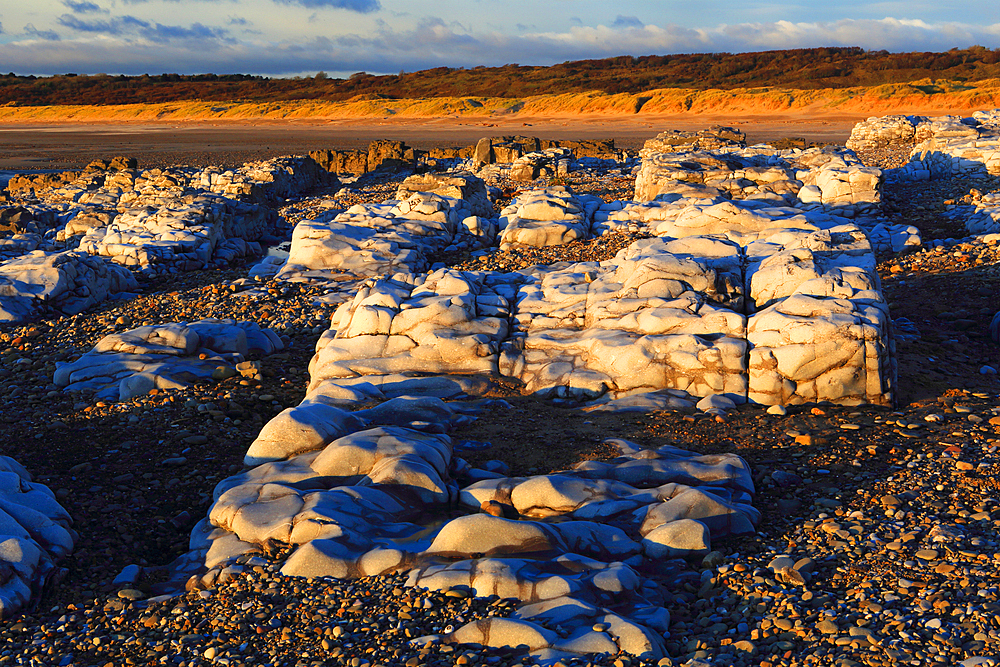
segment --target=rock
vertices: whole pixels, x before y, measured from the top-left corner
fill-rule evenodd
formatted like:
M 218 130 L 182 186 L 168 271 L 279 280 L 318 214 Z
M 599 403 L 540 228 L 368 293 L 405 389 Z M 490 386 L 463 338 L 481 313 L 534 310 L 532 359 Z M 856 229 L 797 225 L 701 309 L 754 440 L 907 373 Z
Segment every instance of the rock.
M 234 201 L 220 195 L 206 193 L 189 200 L 177 198 L 166 201 L 157 200 L 155 209 L 139 200 L 131 203 L 138 205 L 120 213 L 107 226 L 88 228 L 79 243 L 79 249 L 90 254 L 108 257 L 112 261 L 122 265 L 153 270 L 193 270 L 215 265 L 216 261 L 226 264 L 236 258 L 260 253 L 260 247 L 255 243 L 275 221 L 268 210 L 257 205 Z
M 412 169 L 415 165 L 415 152 L 402 141 L 384 140 L 375 140 L 370 143 L 368 149 L 367 170 L 386 169 L 394 171 L 402 169 Z
M 751 344 L 749 376 L 749 399 L 759 403 L 785 405 L 810 401 L 830 400 L 846 404 L 874 403 L 891 406 L 895 376 L 895 366 L 888 347 L 889 320 L 884 305 L 865 300 L 822 298 L 796 294 L 757 313 L 748 321 L 748 339 Z
M 699 557 L 708 554 L 711 548 L 710 533 L 706 525 L 700 521 L 689 519 L 683 519 L 664 524 L 651 531 L 644 536 L 642 541 L 643 551 L 646 556 L 655 560 L 661 559 Z
M 201 558 L 207 567 L 220 567 L 274 539 L 296 547 L 282 567 L 283 574 L 304 577 L 331 576 L 352 578 L 410 569 L 409 585 L 444 591 L 462 590 L 524 599 L 524 619 L 559 612 L 571 636 L 544 637 L 537 651 L 585 652 L 598 647 L 652 656 L 664 655 L 660 634 L 669 626 L 669 615 L 656 601 L 655 586 L 631 567 L 646 558 L 657 560 L 697 552 L 689 530 L 697 527 L 702 544 L 707 545 L 707 527 L 702 523 L 682 520 L 648 531 L 641 547 L 620 525 L 640 535 L 640 525 L 630 516 L 674 498 L 694 489 L 665 479 L 711 479 L 718 508 L 729 498 L 726 512 L 745 512 L 744 522 L 757 521 L 753 509 L 739 504 L 747 495 L 749 468 L 736 457 L 699 457 L 669 446 L 653 452 L 624 441 L 610 442 L 623 456 L 616 464 L 582 465 L 564 475 L 521 479 L 500 478 L 481 481 L 461 491 L 463 503 L 478 511 L 482 506 L 497 507 L 499 515 L 562 516 L 563 522 L 513 520 L 480 512 L 454 518 L 431 530 L 410 522 L 415 501 L 426 511 L 453 502 L 459 492 L 448 476 L 453 465 L 450 438 L 394 425 L 366 429 L 361 417 L 402 423 L 414 415 L 436 423 L 453 418 L 453 410 L 435 399 L 396 399 L 394 407 L 362 411 L 341 426 L 351 432 L 321 448 L 260 465 L 218 484 L 208 521 L 195 527 L 186 564 Z M 465 641 L 479 631 L 461 627 L 445 640 Z M 534 604 L 558 598 L 577 611 L 556 611 L 553 606 Z M 735 531 L 738 521 L 719 522 L 717 517 L 710 519 L 721 529 Z M 640 488 L 612 479 L 616 475 L 642 482 Z M 602 608 L 612 604 L 628 617 L 609 613 Z M 678 537 L 662 544 L 659 538 L 673 531 Z M 508 634 L 489 632 L 492 642 Z M 511 632 L 529 626 L 510 625 Z M 442 567 L 442 556 L 452 563 Z
M 131 584 L 135 584 L 138 580 L 141 574 L 141 567 L 134 564 L 126 566 L 113 580 L 112 585 Z
M 36 318 L 42 308 L 51 308 L 68 315 L 77 314 L 92 307 L 113 295 L 137 290 L 138 286 L 133 276 L 126 270 L 80 252 L 46 253 L 42 251 L 34 251 L 22 257 L 0 264 L 0 321 L 10 323 L 23 323 Z
M 986 112 L 976 112 L 970 119 L 953 116 L 928 117 L 912 116 L 907 117 L 891 116 L 880 118 L 870 118 L 857 126 L 852 132 L 851 145 L 860 149 L 883 143 L 895 135 L 914 144 L 907 164 L 893 172 L 893 176 L 902 181 L 920 181 L 960 175 L 983 175 L 1000 173 L 1000 124 Z
M 446 640 L 464 644 L 476 644 L 491 648 L 498 648 L 510 646 L 525 646 L 529 651 L 551 646 L 557 642 L 558 635 L 551 631 L 529 622 L 505 618 L 489 618 L 478 622 L 465 625 L 446 636 Z
M 0 561 L 0 571 L 3 580 L 0 586 L 0 618 L 9 618 L 28 605 L 55 572 L 58 561 L 72 551 L 77 535 L 71 528 L 72 520 L 68 512 L 55 500 L 55 496 L 46 486 L 31 481 L 31 477 L 21 465 L 9 457 L 0 456 Z
M 396 192 L 396 200 L 406 200 L 417 192 L 430 193 L 464 201 L 469 204 L 471 215 L 489 218 L 495 217 L 493 207 L 489 200 L 484 181 L 480 178 L 468 172 L 453 172 L 445 174 L 435 174 L 431 173 L 411 175 L 402 181 Z
M 361 174 L 368 172 L 368 150 L 333 150 L 325 149 L 310 152 L 309 157 L 325 170 L 333 174 L 342 174 L 346 173 Z
M 696 404 L 696 408 L 704 412 L 715 411 L 725 412 L 727 410 L 733 409 L 737 406 L 732 400 L 724 396 L 716 395 L 710 395 L 702 399 Z
M 562 244 L 589 237 L 593 212 L 600 204 L 593 197 L 583 198 L 577 197 L 565 187 L 556 186 L 524 192 L 507 207 L 501 211 L 499 224 L 501 249 L 516 244 L 540 247 Z
M 262 329 L 255 323 L 230 320 L 207 319 L 191 323 L 184 322 L 142 327 L 102 338 L 92 350 L 75 361 L 57 363 L 52 383 L 66 391 L 94 390 L 96 399 L 124 401 L 156 389 L 184 388 L 197 379 L 221 380 L 238 375 L 234 367 L 251 351 L 267 355 L 282 349 L 284 345 L 276 333 L 268 329 Z

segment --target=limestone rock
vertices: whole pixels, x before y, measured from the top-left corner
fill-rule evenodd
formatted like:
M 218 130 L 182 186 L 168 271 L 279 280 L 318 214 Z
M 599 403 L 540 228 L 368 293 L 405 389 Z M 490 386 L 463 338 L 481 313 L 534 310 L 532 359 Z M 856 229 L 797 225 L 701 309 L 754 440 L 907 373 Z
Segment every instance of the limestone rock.
M 830 400 L 846 404 L 872 403 L 891 405 L 895 382 L 895 367 L 891 347 L 891 322 L 884 304 L 868 299 L 852 299 L 795 294 L 755 314 L 748 320 L 748 339 L 751 344 L 749 367 L 749 399 L 764 404 L 785 404 Z
M 47 253 L 36 251 L 27 255 L 0 264 L 0 322 L 21 323 L 37 317 L 43 309 L 50 308 L 68 315 L 79 313 L 103 301 L 112 295 L 137 290 L 138 286 L 133 276 L 126 270 L 80 252 Z
M 480 178 L 468 172 L 455 172 L 446 174 L 439 174 L 429 173 L 412 175 L 403 180 L 397 190 L 396 199 L 401 200 L 407 199 L 417 192 L 425 192 L 466 201 L 471 209 L 471 215 L 491 218 L 495 216 L 492 205 L 489 200 L 484 181 Z
M 187 201 L 176 199 L 160 202 L 158 207 L 146 206 L 127 209 L 106 226 L 88 228 L 79 243 L 80 250 L 109 258 L 116 263 L 134 267 L 167 268 L 194 270 L 213 265 L 217 260 L 224 263 L 239 255 L 260 254 L 260 248 L 254 242 L 261 237 L 273 220 L 270 213 L 262 207 L 233 201 L 221 196 L 204 194 Z
M 31 475 L 18 463 L 7 456 L 0 456 L 0 576 L 0 618 L 10 618 L 41 592 L 50 577 L 56 573 L 58 560 L 70 553 L 77 539 L 69 513 L 57 502 L 52 491 L 43 485 L 31 481 Z
M 267 355 L 284 348 L 282 341 L 273 331 L 261 328 L 255 323 L 229 320 L 208 319 L 190 323 L 171 323 L 143 327 L 118 334 L 112 334 L 100 340 L 91 351 L 72 362 L 58 362 L 53 383 L 67 391 L 91 391 L 97 399 L 123 401 L 156 389 L 183 388 L 195 380 L 214 378 L 220 366 L 232 369 L 251 353 Z
M 514 243 L 538 247 L 562 244 L 589 237 L 593 212 L 600 204 L 590 199 L 581 199 L 562 185 L 524 192 L 500 213 L 501 247 L 508 247 Z
M 663 524 L 648 532 L 644 537 L 642 543 L 644 553 L 651 559 L 683 558 L 703 556 L 709 553 L 711 548 L 710 533 L 708 527 L 703 523 L 694 519 L 683 519 Z

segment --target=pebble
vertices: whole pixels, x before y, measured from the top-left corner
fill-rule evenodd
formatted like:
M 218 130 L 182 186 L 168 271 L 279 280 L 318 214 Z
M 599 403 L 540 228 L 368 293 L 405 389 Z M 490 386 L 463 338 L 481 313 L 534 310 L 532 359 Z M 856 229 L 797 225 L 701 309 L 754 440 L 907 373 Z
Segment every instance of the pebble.
M 184 549 L 186 530 L 163 530 L 204 515 L 213 482 L 238 464 L 248 439 L 275 410 L 301 401 L 306 377 L 289 369 L 307 367 L 318 321 L 328 320 L 335 306 L 315 303 L 316 288 L 266 283 L 251 296 L 227 290 L 237 271 L 168 278 L 131 302 L 111 303 L 93 313 L 4 331 L 0 370 L 8 429 L 33 469 L 58 482 L 61 497 L 73 498 L 78 531 L 91 537 L 74 556 L 64 583 L 58 583 L 36 612 L 0 624 L 0 664 L 125 665 L 136 664 L 323 665 L 524 665 L 514 654 L 459 649 L 435 641 L 417 649 L 408 640 L 491 615 L 510 614 L 512 603 L 455 589 L 444 594 L 405 589 L 398 575 L 351 581 L 285 578 L 276 573 L 278 561 L 268 557 L 220 579 L 208 589 L 159 600 L 142 580 L 109 586 L 126 564 L 175 555 Z M 716 558 L 680 567 L 661 578 L 673 619 L 667 646 L 672 657 L 657 661 L 611 656 L 562 660 L 563 665 L 669 666 L 693 660 L 738 666 L 960 664 L 1000 653 L 1000 556 L 994 479 L 998 479 L 996 390 L 971 392 L 948 384 L 938 400 L 904 406 L 898 415 L 879 409 L 772 407 L 724 422 L 676 419 L 688 431 L 670 434 L 708 448 L 735 441 L 760 474 L 758 504 L 766 512 L 759 536 L 714 544 Z M 91 404 L 79 397 L 50 396 L 44 383 L 23 368 L 45 368 L 83 351 L 113 328 L 212 316 L 250 318 L 276 328 L 297 342 L 283 358 L 262 362 L 260 379 L 234 374 L 214 386 L 148 396 L 127 404 Z M 525 266 L 542 261 L 613 256 L 619 246 L 594 244 L 469 260 L 468 267 Z M 964 263 L 949 253 L 925 250 L 895 259 L 892 282 Z M 984 360 L 964 360 L 952 345 L 920 363 L 946 372 L 954 363 L 969 367 L 980 383 L 996 382 L 978 372 Z M 57 457 L 37 450 L 35 433 L 47 436 L 56 427 L 71 453 Z M 988 268 L 999 259 L 995 248 L 962 249 Z M 145 430 L 129 430 L 127 450 L 121 434 L 135 415 Z M 889 189 L 890 204 L 903 195 Z M 159 465 L 177 465 L 164 476 Z M 37 409 L 44 396 L 50 410 Z

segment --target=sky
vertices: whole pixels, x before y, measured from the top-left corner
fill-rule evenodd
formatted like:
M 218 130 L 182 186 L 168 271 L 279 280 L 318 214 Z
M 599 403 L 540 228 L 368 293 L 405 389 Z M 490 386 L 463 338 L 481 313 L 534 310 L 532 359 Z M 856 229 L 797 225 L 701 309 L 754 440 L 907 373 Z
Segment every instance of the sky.
M 1000 49 L 1000 2 L 978 2 L 840 0 L 836 2 L 727 0 L 386 0 L 5 0 L 0 3 L 0 73 L 47 75 L 72 72 L 80 74 L 243 73 L 270 76 L 310 76 L 320 71 L 337 78 L 361 71 L 382 75 L 442 66 L 547 65 L 572 60 L 615 56 L 707 52 L 739 52 L 827 46 L 859 46 L 870 50 L 907 51 L 940 51 L 977 45 Z

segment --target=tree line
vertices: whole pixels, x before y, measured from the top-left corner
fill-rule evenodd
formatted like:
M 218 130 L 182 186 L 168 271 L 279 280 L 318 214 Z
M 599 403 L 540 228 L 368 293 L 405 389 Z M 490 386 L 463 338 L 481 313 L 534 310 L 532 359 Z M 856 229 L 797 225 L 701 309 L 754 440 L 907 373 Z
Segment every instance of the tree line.
M 801 89 L 838 88 L 910 82 L 928 78 L 971 82 L 1000 77 L 1000 50 L 977 46 L 943 52 L 892 53 L 852 47 L 835 47 L 757 52 L 630 56 L 566 62 L 547 67 L 510 64 L 499 67 L 450 68 L 442 67 L 393 75 L 376 75 L 360 72 L 343 79 L 333 78 L 320 71 L 315 77 L 275 78 L 238 74 L 159 75 L 125 76 L 67 74 L 47 77 L 0 75 L 0 104 L 17 105 L 162 103 L 192 100 L 262 102 L 292 100 L 346 101 L 351 99 L 461 97 L 499 97 L 520 98 L 536 95 L 599 91 L 607 93 L 637 93 L 660 88 L 725 89 L 759 87 L 777 87 Z

